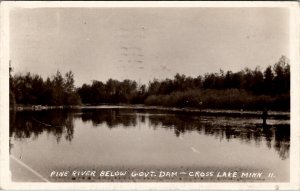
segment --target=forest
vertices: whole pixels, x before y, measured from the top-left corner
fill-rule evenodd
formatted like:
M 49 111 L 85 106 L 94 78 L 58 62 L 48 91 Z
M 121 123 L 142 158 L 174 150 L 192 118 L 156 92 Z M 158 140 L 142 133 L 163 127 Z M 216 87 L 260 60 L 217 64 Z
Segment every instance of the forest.
M 221 70 L 216 73 L 208 73 L 195 77 L 191 77 L 177 73 L 173 79 L 164 79 L 162 80 L 154 79 L 147 84 L 140 84 L 133 80 L 127 79 L 121 81 L 113 79 L 109 79 L 105 82 L 93 80 L 91 84 L 84 84 L 79 87 L 75 87 L 74 82 L 74 75 L 71 70 L 64 75 L 57 71 L 55 75 L 43 79 L 40 75 L 28 73 L 24 74 L 13 74 L 13 68 L 10 66 L 9 86 L 10 84 L 10 105 L 12 108 L 18 106 L 44 105 L 51 106 L 92 105 L 115 104 L 140 104 L 156 106 L 175 107 L 187 107 L 209 109 L 229 109 L 260 110 L 266 107 L 272 110 L 290 111 L 290 65 L 287 57 L 283 56 L 273 65 L 262 71 L 259 66 L 254 69 L 246 68 L 238 72 L 226 71 Z

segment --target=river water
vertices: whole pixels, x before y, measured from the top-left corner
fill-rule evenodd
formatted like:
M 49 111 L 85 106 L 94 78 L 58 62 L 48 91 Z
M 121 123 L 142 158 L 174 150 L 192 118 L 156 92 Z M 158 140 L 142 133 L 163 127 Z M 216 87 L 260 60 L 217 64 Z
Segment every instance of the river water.
M 63 110 L 21 111 L 10 114 L 10 155 L 50 181 L 118 181 L 122 182 L 141 181 L 197 181 L 289 181 L 289 170 L 290 124 L 289 119 L 282 119 L 272 118 L 267 121 L 267 125 L 263 125 L 259 117 L 210 115 L 177 113 L 164 111 L 140 110 L 121 108 L 96 108 L 92 109 Z M 12 179 L 18 181 L 18 177 L 23 175 L 19 172 L 21 167 L 16 167 L 15 162 L 11 162 Z M 127 171 L 129 176 L 98 176 L 103 170 L 112 173 L 123 171 Z M 70 175 L 73 170 L 80 171 L 96 171 L 96 176 L 83 175 L 79 177 Z M 137 177 L 132 176 L 132 172 L 148 172 L 155 171 L 150 178 L 145 176 Z M 237 172 L 239 177 L 218 177 L 216 173 L 224 173 Z M 262 177 L 240 177 L 240 173 L 263 173 Z M 192 172 L 204 172 L 214 172 L 213 176 L 207 175 L 196 178 Z M 66 177 L 52 176 L 56 172 L 67 172 L 71 172 Z M 172 177 L 165 172 L 183 172 Z M 160 173 L 164 173 L 163 176 L 159 177 Z M 271 178 L 268 173 L 272 173 Z

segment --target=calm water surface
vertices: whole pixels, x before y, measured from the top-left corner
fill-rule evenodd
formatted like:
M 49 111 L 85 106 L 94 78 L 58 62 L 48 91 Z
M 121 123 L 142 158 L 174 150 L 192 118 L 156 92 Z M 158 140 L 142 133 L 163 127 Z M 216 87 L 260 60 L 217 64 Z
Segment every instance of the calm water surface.
M 278 119 L 274 118 L 269 120 L 267 126 L 262 126 L 262 120 L 258 118 L 213 116 L 205 116 L 169 113 L 165 111 L 145 111 L 129 109 L 109 109 L 60 110 L 38 111 L 26 111 L 11 113 L 10 120 L 10 154 L 34 169 L 45 177 L 49 177 L 50 172 L 56 169 L 81 169 L 112 168 L 119 169 L 136 168 L 140 169 L 159 168 L 169 169 L 184 168 L 207 169 L 207 168 L 236 170 L 241 169 L 263 169 L 267 171 L 276 173 L 278 180 L 288 181 L 289 175 L 289 162 L 290 130 L 289 120 Z

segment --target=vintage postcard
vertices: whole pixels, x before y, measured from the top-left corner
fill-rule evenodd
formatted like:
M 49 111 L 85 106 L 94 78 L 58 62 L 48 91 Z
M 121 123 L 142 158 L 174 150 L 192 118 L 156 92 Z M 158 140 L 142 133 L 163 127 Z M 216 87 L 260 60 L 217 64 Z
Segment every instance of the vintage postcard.
M 1 180 L 0 185 L 2 189 L 79 189 L 126 190 L 130 189 L 157 190 L 192 190 L 196 189 L 213 190 L 300 190 L 299 103 L 300 68 L 299 61 L 299 4 L 295 2 L 175 2 L 1 2 L 1 170 Z

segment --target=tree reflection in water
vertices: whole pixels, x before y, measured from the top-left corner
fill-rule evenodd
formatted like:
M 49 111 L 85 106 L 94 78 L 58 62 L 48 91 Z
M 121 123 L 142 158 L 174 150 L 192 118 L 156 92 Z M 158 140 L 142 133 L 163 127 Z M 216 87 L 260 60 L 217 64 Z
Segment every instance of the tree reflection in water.
M 10 112 L 10 136 L 18 139 L 31 138 L 35 139 L 44 132 L 46 132 L 55 136 L 58 144 L 63 136 L 64 136 L 67 141 L 72 141 L 74 132 L 74 122 L 73 124 L 74 113 L 60 110 L 53 110 L 51 111 L 42 111 L 36 112 L 32 111 L 14 112 Z
M 93 127 L 103 126 L 105 123 L 108 128 L 119 128 L 117 127 L 128 128 L 135 127 L 140 123 L 145 123 L 149 120 L 149 127 L 154 129 L 161 128 L 170 129 L 174 131 L 174 135 L 178 137 L 187 132 L 195 132 L 208 136 L 212 136 L 221 141 L 230 141 L 234 139 L 238 139 L 243 143 L 250 143 L 254 140 L 258 146 L 265 140 L 267 147 L 275 149 L 281 158 L 285 159 L 289 158 L 290 137 L 290 124 L 263 125 L 262 123 L 251 122 L 252 118 L 222 117 L 204 116 L 185 114 L 160 113 L 156 111 L 136 111 L 128 109 L 83 109 L 81 110 L 57 110 L 33 112 L 34 111 L 10 112 L 10 137 L 19 139 L 32 138 L 37 138 L 41 133 L 46 132 L 55 136 L 58 144 L 62 137 L 71 142 L 74 134 L 74 119 L 79 119 L 85 122 L 92 122 Z

